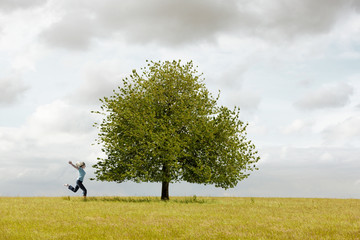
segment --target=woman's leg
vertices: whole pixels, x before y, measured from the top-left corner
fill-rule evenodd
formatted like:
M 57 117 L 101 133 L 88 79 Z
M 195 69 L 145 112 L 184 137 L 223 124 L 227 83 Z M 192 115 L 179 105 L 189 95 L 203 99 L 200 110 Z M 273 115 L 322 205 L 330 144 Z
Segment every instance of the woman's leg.
M 79 187 L 78 183 L 75 188 L 73 186 L 69 185 L 68 188 L 70 190 L 74 192 L 77 192 L 79 188 Z
M 87 195 L 87 190 L 84 186 L 80 180 L 78 180 L 77 183 L 77 187 L 80 187 L 83 191 L 83 196 L 86 197 Z

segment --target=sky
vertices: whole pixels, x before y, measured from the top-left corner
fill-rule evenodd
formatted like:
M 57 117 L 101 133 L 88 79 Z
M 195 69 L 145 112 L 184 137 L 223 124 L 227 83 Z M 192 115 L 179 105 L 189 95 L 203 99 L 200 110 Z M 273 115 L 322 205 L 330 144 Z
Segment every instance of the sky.
M 173 60 L 192 61 L 204 75 L 206 87 L 215 95 L 220 91 L 219 104 L 231 108 L 240 106 L 242 120 L 248 123 L 248 137 L 255 145 L 261 158 L 258 164 L 259 170 L 254 172 L 234 188 L 226 190 L 209 185 L 175 183 L 170 185 L 170 196 L 294 197 L 317 198 L 360 198 L 360 0 L 176 0 L 172 1 L 160 0 L 77 0 L 0 0 L 0 196 L 76 196 L 64 187 L 64 183 L 76 184 L 77 172 L 67 162 L 83 161 L 87 163 L 85 184 L 89 196 L 161 196 L 161 183 L 116 183 L 89 181 L 96 171 L 92 167 L 102 155 L 101 148 L 95 141 L 99 130 L 92 125 L 101 119 L 90 111 L 101 109 L 100 98 L 110 95 L 133 70 L 146 66 L 146 60 L 162 61 Z

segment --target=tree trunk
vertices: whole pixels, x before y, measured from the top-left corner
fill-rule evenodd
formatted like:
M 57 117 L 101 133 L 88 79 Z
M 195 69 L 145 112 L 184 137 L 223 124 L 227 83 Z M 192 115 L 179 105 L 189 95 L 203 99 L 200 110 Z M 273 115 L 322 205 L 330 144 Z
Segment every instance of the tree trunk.
M 161 200 L 165 201 L 169 200 L 169 182 L 162 182 L 162 187 Z
M 169 184 L 170 180 L 169 173 L 169 167 L 165 164 L 163 164 L 162 170 L 163 176 L 162 185 L 161 200 L 165 201 L 169 200 Z

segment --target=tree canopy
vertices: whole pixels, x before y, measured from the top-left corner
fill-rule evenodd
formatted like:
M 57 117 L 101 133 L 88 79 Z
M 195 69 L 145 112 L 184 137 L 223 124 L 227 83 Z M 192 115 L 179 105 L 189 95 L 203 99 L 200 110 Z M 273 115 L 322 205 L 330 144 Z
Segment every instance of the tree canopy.
M 238 182 L 249 176 L 249 172 L 257 169 L 256 164 L 259 160 L 255 146 L 247 139 L 246 132 L 247 125 L 239 119 L 240 109 L 236 107 L 232 110 L 222 106 L 217 106 L 218 97 L 214 98 L 207 89 L 203 78 L 191 61 L 182 65 L 181 60 L 160 62 L 147 61 L 147 66 L 141 69 L 140 73 L 134 69 L 130 76 L 124 79 L 121 86 L 114 90 L 113 95 L 101 99 L 102 104 L 101 110 L 95 112 L 103 115 L 103 121 L 95 124 L 99 129 L 98 141 L 106 157 L 100 158 L 94 166 L 97 181 L 112 181 L 120 183 L 125 181 L 146 182 L 162 182 L 162 187 L 161 199 L 165 200 L 169 199 L 169 183 L 183 181 L 202 184 L 211 184 L 225 189 L 235 187 Z

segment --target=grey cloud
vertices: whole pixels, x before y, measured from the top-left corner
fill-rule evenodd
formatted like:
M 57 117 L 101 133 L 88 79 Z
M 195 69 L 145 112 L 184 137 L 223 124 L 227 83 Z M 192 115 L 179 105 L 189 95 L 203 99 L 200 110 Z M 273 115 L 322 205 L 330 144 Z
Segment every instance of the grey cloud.
M 338 83 L 340 84 L 328 86 L 324 86 L 320 89 L 310 92 L 306 94 L 300 99 L 295 103 L 295 106 L 301 109 L 306 109 L 310 110 L 326 108 L 337 108 L 345 106 L 349 102 L 350 98 L 354 91 L 352 86 L 342 83 Z
M 351 3 L 352 7 L 353 7 L 358 11 L 360 11 L 360 1 L 358 0 L 352 0 Z
M 294 1 L 280 1 L 270 2 L 273 4 L 267 8 L 263 8 L 262 15 L 257 18 L 260 31 L 264 32 L 265 35 L 279 37 L 287 39 L 294 39 L 297 37 L 304 35 L 309 35 L 328 32 L 333 26 L 341 15 L 345 13 L 351 1 L 337 0 L 322 0 L 314 1 L 310 0 L 300 1 L 292 0 Z
M 15 103 L 24 93 L 28 88 L 22 81 L 19 77 L 7 77 L 3 78 L 0 78 L 0 106 L 3 105 L 10 105 Z
M 90 44 L 92 38 L 96 33 L 96 23 L 94 18 L 89 12 L 85 11 L 72 11 L 63 16 L 61 21 L 54 23 L 51 28 L 46 29 L 41 35 L 41 37 L 44 41 L 50 45 L 63 48 L 84 50 L 87 49 Z
M 1 0 L 0 3 L 0 11 L 9 11 L 19 9 L 24 9 L 28 8 L 42 5 L 46 3 L 48 1 L 46 0 Z
M 97 75 L 97 79 L 96 76 L 90 78 L 85 81 L 82 85 L 75 93 L 70 96 L 70 100 L 83 104 L 100 104 L 100 103 L 99 99 L 113 94 L 113 90 L 114 90 L 122 83 L 119 81 L 112 81 L 108 79 L 104 78 L 104 76 Z
M 235 67 L 232 68 L 227 71 L 221 76 L 218 78 L 221 83 L 231 89 L 237 86 L 240 87 L 241 87 L 244 81 L 244 74 L 249 70 L 250 66 L 249 62 L 248 64 L 240 64 Z
M 91 105 L 97 105 L 101 103 L 99 100 L 106 96 L 109 96 L 113 94 L 113 90 L 122 85 L 122 79 L 120 63 L 116 62 L 102 62 L 104 63 L 99 63 L 95 66 L 90 66 L 85 70 L 83 83 L 73 93 L 68 96 L 69 101 L 80 104 Z
M 100 38 L 104 39 L 118 37 L 132 43 L 142 44 L 155 43 L 170 46 L 206 41 L 215 42 L 217 37 L 221 34 L 250 35 L 272 40 L 292 40 L 302 36 L 325 33 L 329 31 L 340 17 L 346 14 L 351 9 L 359 5 L 357 1 L 351 0 L 323 0 L 315 1 L 311 0 L 297 1 L 250 1 L 190 0 L 173 1 L 157 0 L 119 1 L 111 0 L 101 1 L 90 0 L 75 3 L 68 1 L 61 6 L 68 12 L 59 22 L 55 23 L 41 35 L 49 44 L 59 47 L 74 49 L 86 49 L 92 39 Z
M 144 43 L 155 41 L 165 44 L 173 45 L 200 40 L 212 40 L 219 31 L 222 31 L 235 23 L 237 15 L 237 8 L 234 1 L 227 1 L 227 2 L 216 0 L 208 1 L 202 0 L 194 1 L 190 0 L 174 1 L 153 0 L 151 1 L 139 1 L 135 5 L 133 1 L 124 4 L 113 4 L 111 8 L 109 5 L 103 5 L 99 12 L 99 19 L 104 25 L 116 30 L 120 30 L 129 41 Z
M 107 1 L 83 1 L 82 4 L 77 4 L 75 9 L 68 3 L 63 6 L 72 14 L 67 14 L 58 22 L 52 25 L 41 37 L 54 46 L 63 47 L 73 49 L 75 48 L 84 49 L 93 38 L 110 38 L 115 35 L 119 35 L 129 42 L 141 44 L 155 42 L 167 45 L 176 45 L 199 40 L 211 40 L 215 38 L 216 33 L 224 29 L 236 21 L 236 10 L 235 1 L 229 1 L 225 3 L 219 0 L 205 1 L 206 0 L 193 1 L 189 0 L 175 1 L 152 0 L 144 1 L 121 1 L 109 0 Z

